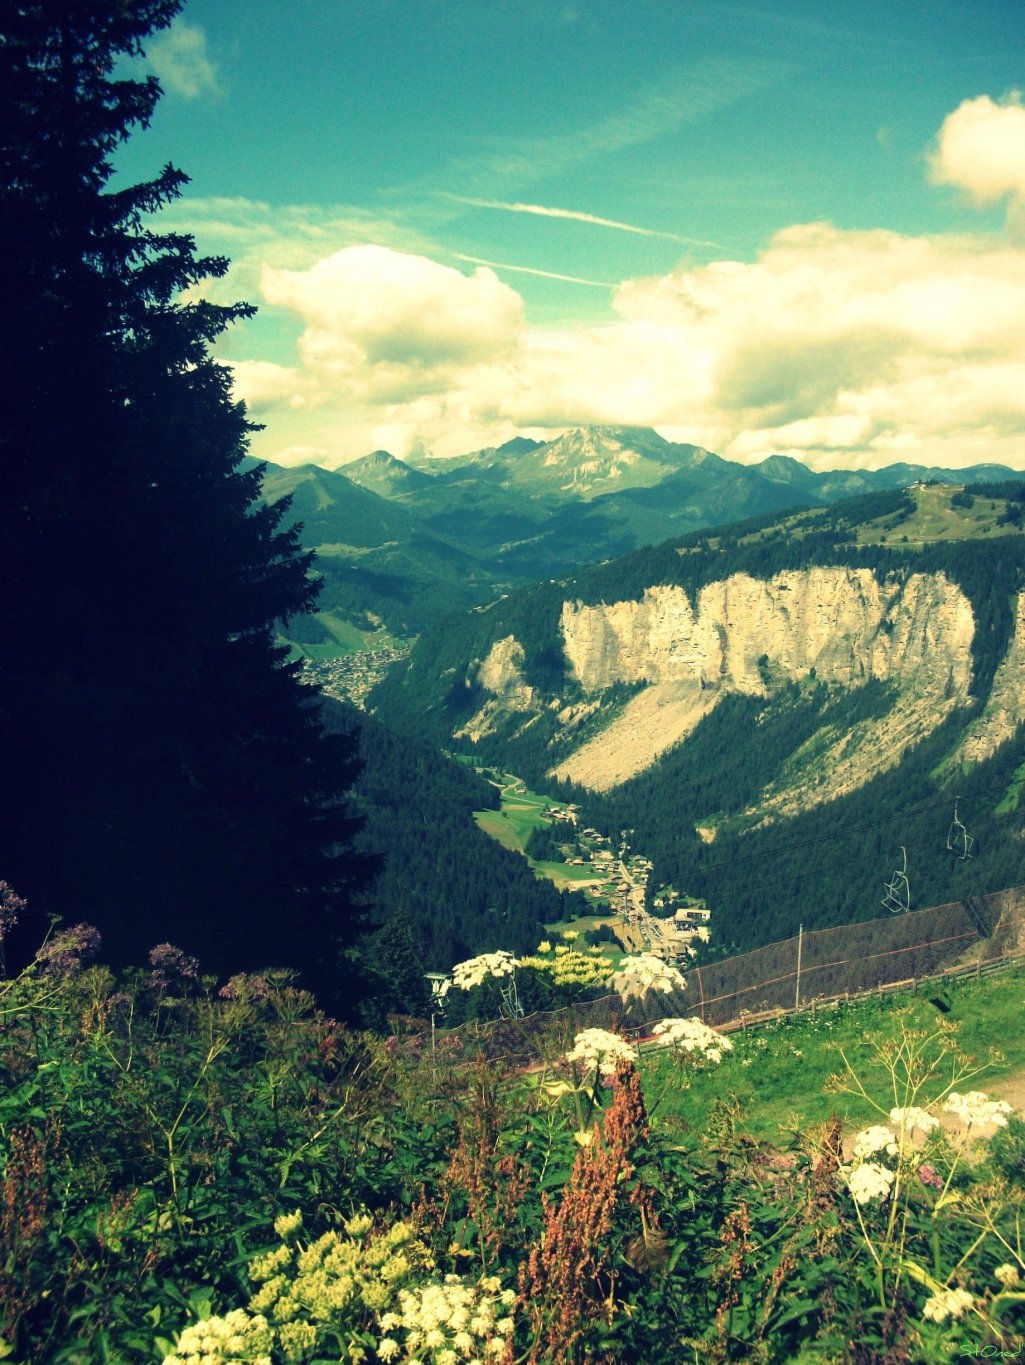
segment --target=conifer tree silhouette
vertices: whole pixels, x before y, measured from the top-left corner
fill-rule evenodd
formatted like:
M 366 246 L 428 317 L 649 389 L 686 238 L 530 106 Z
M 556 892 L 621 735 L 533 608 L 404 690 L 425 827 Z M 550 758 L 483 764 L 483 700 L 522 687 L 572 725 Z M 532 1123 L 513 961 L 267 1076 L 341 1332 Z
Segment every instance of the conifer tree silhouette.
M 355 738 L 322 734 L 317 700 L 274 644 L 275 623 L 312 610 L 316 592 L 295 529 L 282 528 L 287 505 L 259 502 L 260 470 L 246 454 L 250 424 L 231 394 L 231 373 L 211 358 L 210 343 L 252 308 L 197 300 L 192 285 L 225 275 L 226 260 L 198 256 L 190 235 L 160 230 L 156 211 L 179 195 L 187 177 L 170 165 L 148 183 L 112 187 L 112 157 L 134 128 L 147 125 L 161 92 L 155 78 L 131 79 L 116 65 L 174 19 L 180 0 L 28 0 L 3 5 L 0 20 L 0 255 L 7 277 L 0 321 L 0 723 L 0 870 L 36 908 L 98 925 L 108 962 L 143 962 L 152 944 L 169 939 L 200 958 L 203 969 L 223 972 L 275 964 L 298 967 L 327 1002 L 338 987 L 339 946 L 351 941 L 360 917 L 355 905 L 369 868 L 351 849 L 358 823 L 343 801 L 358 769 Z

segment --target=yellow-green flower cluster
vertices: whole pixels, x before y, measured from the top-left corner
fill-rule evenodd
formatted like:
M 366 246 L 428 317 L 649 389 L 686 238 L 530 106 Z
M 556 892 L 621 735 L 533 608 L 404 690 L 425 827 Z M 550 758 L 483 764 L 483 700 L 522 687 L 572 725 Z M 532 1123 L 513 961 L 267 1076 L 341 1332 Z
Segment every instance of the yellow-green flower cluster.
M 359 1340 L 384 1312 L 398 1305 L 400 1290 L 434 1265 L 429 1251 L 406 1223 L 398 1222 L 376 1237 L 368 1237 L 374 1221 L 364 1214 L 347 1221 L 343 1233 L 332 1230 L 305 1246 L 297 1240 L 303 1223 L 299 1211 L 279 1217 L 274 1228 L 288 1240 L 249 1263 L 249 1278 L 260 1285 L 247 1307 L 185 1330 L 175 1354 L 164 1359 L 167 1365 L 270 1365 L 270 1351 L 289 1363 L 306 1361 L 324 1336 L 331 1341 L 349 1338 L 348 1352 L 340 1358 L 356 1362 L 367 1354 Z
M 417 1284 L 433 1266 L 432 1255 L 407 1224 L 400 1222 L 372 1237 L 373 1219 L 363 1214 L 346 1222 L 343 1235 L 333 1230 L 304 1246 L 298 1239 L 303 1219 L 300 1212 L 280 1216 L 274 1227 L 286 1242 L 249 1263 L 250 1278 L 261 1285 L 245 1310 L 240 1308 L 185 1329 L 174 1354 L 166 1357 L 163 1365 L 272 1365 L 272 1361 L 303 1363 L 331 1352 L 331 1359 L 356 1365 L 371 1358 L 435 1365 L 491 1360 L 504 1354 L 514 1331 L 513 1307 L 517 1296 L 493 1275 L 472 1286 L 456 1275 Z
M 175 1353 L 164 1358 L 163 1365 L 270 1365 L 273 1333 L 266 1319 L 260 1315 L 252 1316 L 241 1309 L 236 1309 L 221 1317 L 213 1317 L 186 1328 L 182 1333 Z
M 345 1223 L 345 1236 L 331 1230 L 305 1247 L 284 1245 L 250 1264 L 250 1278 L 263 1283 L 250 1302 L 250 1311 L 263 1314 L 275 1323 L 291 1323 L 297 1319 L 346 1327 L 362 1322 L 368 1314 L 378 1314 L 392 1306 L 399 1291 L 412 1275 L 430 1267 L 432 1261 L 426 1248 L 414 1236 L 408 1225 L 399 1221 L 378 1237 L 368 1238 L 373 1221 L 364 1214 Z
M 502 1289 L 497 1276 L 484 1277 L 478 1285 L 469 1285 L 456 1275 L 447 1275 L 443 1281 L 399 1292 L 399 1312 L 383 1314 L 379 1327 L 387 1334 L 378 1342 L 377 1355 L 384 1361 L 395 1359 L 429 1362 L 433 1365 L 456 1365 L 465 1361 L 482 1361 L 503 1356 L 514 1331 L 513 1307 L 516 1296 L 512 1289 Z
M 554 984 L 558 986 L 577 986 L 583 988 L 605 984 L 609 973 L 608 963 L 600 949 L 585 952 L 574 949 L 565 944 L 558 944 L 553 950 L 550 943 L 546 941 L 539 944 L 537 955 L 520 959 L 520 966 L 533 968 L 550 975 Z

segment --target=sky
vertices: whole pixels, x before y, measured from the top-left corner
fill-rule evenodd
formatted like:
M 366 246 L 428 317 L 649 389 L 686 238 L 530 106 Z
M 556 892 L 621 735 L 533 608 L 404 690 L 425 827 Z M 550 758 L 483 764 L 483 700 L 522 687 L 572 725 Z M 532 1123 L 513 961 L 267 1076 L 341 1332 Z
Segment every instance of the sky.
M 523 434 L 545 440 L 580 424 L 642 425 L 746 463 L 787 453 L 815 468 L 879 467 L 902 460 L 956 468 L 983 461 L 1025 467 L 1025 4 L 999 0 L 427 0 L 189 0 L 173 27 L 151 38 L 145 60 L 166 91 L 149 129 L 135 134 L 118 157 L 117 178 L 148 179 L 170 160 L 192 178 L 182 198 L 162 213 L 162 225 L 194 232 L 200 251 L 230 256 L 230 273 L 202 290 L 217 301 L 250 300 L 260 311 L 217 343 L 255 422 L 254 453 L 283 464 L 340 465 L 381 447 L 396 455 L 458 455 Z

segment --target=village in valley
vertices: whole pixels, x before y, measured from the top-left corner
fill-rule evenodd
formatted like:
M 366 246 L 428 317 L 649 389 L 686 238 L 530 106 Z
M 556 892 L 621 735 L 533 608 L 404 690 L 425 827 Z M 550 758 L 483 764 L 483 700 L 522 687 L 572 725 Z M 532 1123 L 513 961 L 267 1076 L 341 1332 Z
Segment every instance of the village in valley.
M 627 953 L 648 953 L 682 966 L 698 954 L 698 945 L 709 942 L 711 912 L 705 903 L 685 895 L 672 886 L 661 886 L 648 893 L 653 863 L 630 846 L 631 829 L 612 837 L 580 824 L 579 806 L 527 791 L 521 779 L 494 769 L 481 769 L 482 775 L 499 788 L 502 798 L 501 812 L 478 812 L 478 822 L 490 834 L 526 855 L 526 843 L 531 829 L 548 827 L 551 832 L 549 855 L 545 860 L 530 859 L 537 875 L 550 877 L 558 886 L 581 897 L 580 918 L 591 917 L 607 926 Z

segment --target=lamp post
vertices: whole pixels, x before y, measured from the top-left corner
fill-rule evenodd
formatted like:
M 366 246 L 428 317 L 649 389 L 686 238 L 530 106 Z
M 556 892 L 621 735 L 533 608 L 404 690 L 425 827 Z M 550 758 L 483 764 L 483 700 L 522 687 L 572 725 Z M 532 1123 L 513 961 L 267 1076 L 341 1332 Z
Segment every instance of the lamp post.
M 431 993 L 431 1029 L 432 1063 L 436 1063 L 436 1045 L 435 1034 L 437 1013 L 444 1013 L 445 1001 L 450 984 L 449 976 L 444 973 L 433 972 L 425 974 Z

